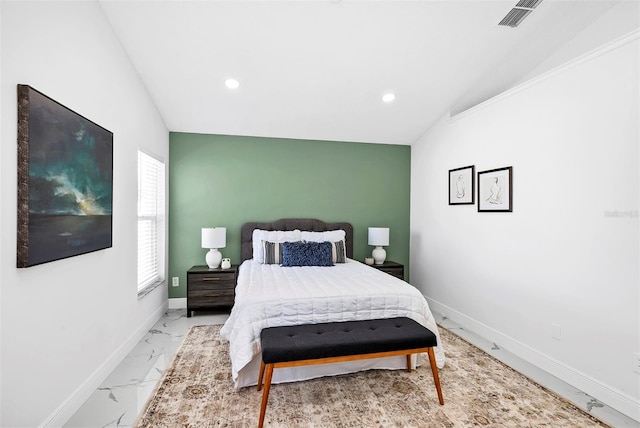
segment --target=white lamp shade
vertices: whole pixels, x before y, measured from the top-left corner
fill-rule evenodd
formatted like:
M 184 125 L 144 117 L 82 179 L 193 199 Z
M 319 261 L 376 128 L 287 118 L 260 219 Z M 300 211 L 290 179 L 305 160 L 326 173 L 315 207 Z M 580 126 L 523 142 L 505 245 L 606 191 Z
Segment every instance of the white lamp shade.
M 201 240 L 201 244 L 202 248 L 217 249 L 226 247 L 226 228 L 222 227 L 215 227 L 213 228 L 202 228 Z
M 375 246 L 389 246 L 389 228 L 370 227 L 368 230 L 368 244 Z

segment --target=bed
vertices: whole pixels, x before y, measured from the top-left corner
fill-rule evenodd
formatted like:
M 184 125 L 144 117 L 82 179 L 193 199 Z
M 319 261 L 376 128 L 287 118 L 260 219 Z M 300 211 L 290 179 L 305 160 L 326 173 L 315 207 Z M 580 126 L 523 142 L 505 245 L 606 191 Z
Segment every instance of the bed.
M 256 385 L 261 359 L 260 332 L 267 327 L 313 323 L 399 317 L 408 317 L 423 325 L 436 334 L 439 343 L 435 350 L 437 365 L 443 367 L 445 358 L 436 323 L 425 299 L 415 287 L 393 276 L 368 266 L 353 259 L 353 227 L 349 222 L 327 223 L 314 219 L 282 219 L 268 223 L 245 223 L 241 230 L 241 260 L 234 306 L 228 319 L 221 330 L 221 335 L 229 341 L 233 378 L 236 388 Z M 406 369 L 406 360 L 403 356 L 370 360 L 289 368 L 274 372 L 273 383 L 289 382 L 372 369 Z M 306 265 L 286 267 L 281 265 L 295 259 L 301 245 L 324 251 L 322 258 L 332 257 L 331 266 Z M 418 355 L 416 364 L 420 363 Z

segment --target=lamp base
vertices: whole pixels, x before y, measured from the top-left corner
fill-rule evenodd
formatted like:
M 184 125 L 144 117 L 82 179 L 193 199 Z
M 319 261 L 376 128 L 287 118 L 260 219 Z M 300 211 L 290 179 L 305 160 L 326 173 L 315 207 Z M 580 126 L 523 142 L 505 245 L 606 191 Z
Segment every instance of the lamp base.
M 222 255 L 220 251 L 217 249 L 211 249 L 207 252 L 205 260 L 209 268 L 219 268 L 222 259 Z
M 374 260 L 374 263 L 378 265 L 383 264 L 386 258 L 386 252 L 384 248 L 380 246 L 377 246 L 372 252 L 372 256 Z

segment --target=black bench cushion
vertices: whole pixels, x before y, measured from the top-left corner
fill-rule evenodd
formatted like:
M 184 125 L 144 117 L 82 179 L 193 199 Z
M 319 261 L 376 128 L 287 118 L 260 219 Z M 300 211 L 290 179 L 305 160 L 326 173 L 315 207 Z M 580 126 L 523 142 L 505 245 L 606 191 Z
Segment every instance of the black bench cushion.
M 435 334 L 425 327 L 413 320 L 405 317 L 395 318 L 310 324 L 264 328 L 261 333 L 262 355 L 263 362 L 267 364 L 273 363 L 332 357 L 337 357 L 437 346 L 437 340 Z

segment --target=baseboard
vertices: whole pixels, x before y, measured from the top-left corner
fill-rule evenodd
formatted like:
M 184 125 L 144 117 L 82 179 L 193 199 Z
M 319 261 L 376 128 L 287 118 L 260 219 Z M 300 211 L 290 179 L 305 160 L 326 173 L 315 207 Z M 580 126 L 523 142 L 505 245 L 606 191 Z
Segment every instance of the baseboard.
M 38 426 L 42 427 L 62 427 L 75 413 L 82 405 L 97 389 L 102 383 L 134 348 L 149 331 L 167 310 L 168 304 L 166 302 L 150 315 L 144 323 L 140 325 L 120 347 L 106 359 L 104 363 L 90 376 L 46 419 Z
M 593 397 L 631 418 L 640 422 L 640 402 L 632 397 L 613 388 L 524 344 L 486 325 L 439 302 L 425 296 L 431 309 L 463 327 L 493 342 L 517 356 Z
M 169 301 L 169 309 L 186 309 L 187 305 L 187 299 L 185 298 L 170 298 Z

